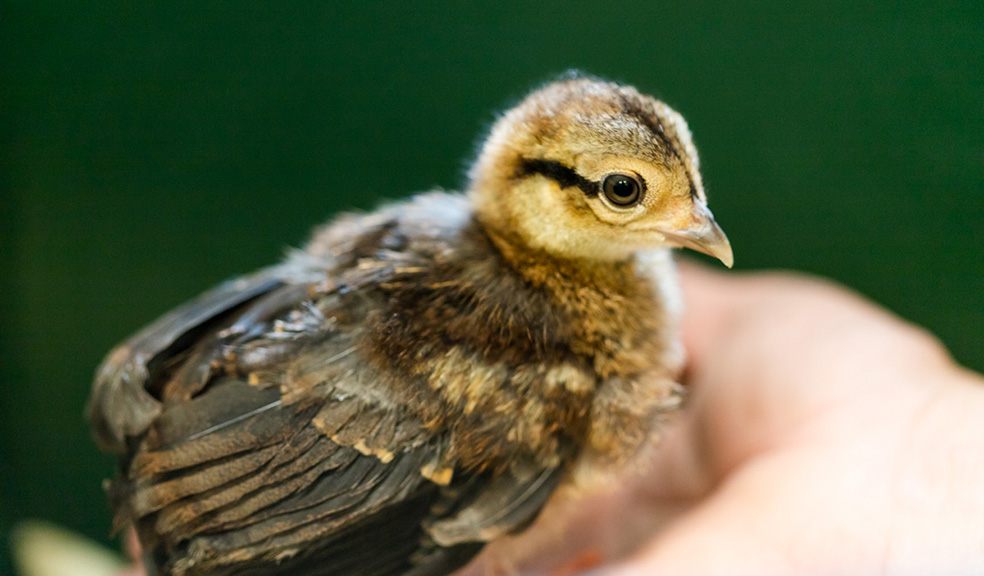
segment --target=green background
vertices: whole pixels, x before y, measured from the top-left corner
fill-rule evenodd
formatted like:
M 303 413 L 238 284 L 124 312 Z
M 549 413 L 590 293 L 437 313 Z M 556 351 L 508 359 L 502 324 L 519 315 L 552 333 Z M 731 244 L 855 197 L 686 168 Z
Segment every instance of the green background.
M 0 535 L 23 517 L 48 518 L 103 540 L 110 521 L 99 484 L 112 465 L 92 447 L 81 415 L 92 372 L 106 350 L 139 326 L 220 279 L 270 263 L 331 213 L 438 186 L 456 188 L 475 144 L 495 112 L 541 81 L 572 66 L 630 83 L 661 97 L 685 114 L 696 137 L 713 210 L 732 239 L 739 269 L 788 267 L 834 277 L 937 333 L 967 366 L 984 369 L 984 235 L 984 2 L 862 7 L 854 1 L 809 8 L 780 0 L 742 6 L 708 2 L 659 3 L 650 0 L 624 3 L 367 3 L 123 2 L 4 2 L 0 14 L 0 384 Z M 10 570 L 1 546 L 0 574 Z

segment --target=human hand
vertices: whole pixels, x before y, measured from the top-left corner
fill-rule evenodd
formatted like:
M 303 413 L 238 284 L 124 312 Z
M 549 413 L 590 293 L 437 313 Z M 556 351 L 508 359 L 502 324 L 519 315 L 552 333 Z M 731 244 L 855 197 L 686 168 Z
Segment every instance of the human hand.
M 784 274 L 725 275 L 684 264 L 682 275 L 686 304 L 683 333 L 690 360 L 687 378 L 691 391 L 689 405 L 667 431 L 651 475 L 632 496 L 633 506 L 660 514 L 657 534 L 626 562 L 607 569 L 619 576 L 642 574 L 704 575 L 839 574 L 969 574 L 984 567 L 984 416 L 984 389 L 979 377 L 957 367 L 934 338 L 841 288 L 819 281 Z

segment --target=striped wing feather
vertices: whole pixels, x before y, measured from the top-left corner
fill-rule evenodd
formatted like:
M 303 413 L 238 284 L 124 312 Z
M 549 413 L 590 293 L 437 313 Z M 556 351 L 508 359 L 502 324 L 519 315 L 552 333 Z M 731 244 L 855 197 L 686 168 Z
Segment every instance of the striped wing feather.
M 311 300 L 315 272 L 283 265 L 219 287 L 160 319 L 111 354 L 98 373 L 88 410 L 101 445 L 123 454 L 121 472 L 110 488 L 119 525 L 134 522 L 146 550 L 146 564 L 161 574 L 252 574 L 417 575 L 446 574 L 470 559 L 488 539 L 524 526 L 536 515 L 555 485 L 560 472 L 527 463 L 496 473 L 467 474 L 457 470 L 450 483 L 437 483 L 420 472 L 443 455 L 448 438 L 428 430 L 405 407 L 389 404 L 376 376 L 357 350 L 358 332 L 374 303 L 356 294 L 330 294 Z

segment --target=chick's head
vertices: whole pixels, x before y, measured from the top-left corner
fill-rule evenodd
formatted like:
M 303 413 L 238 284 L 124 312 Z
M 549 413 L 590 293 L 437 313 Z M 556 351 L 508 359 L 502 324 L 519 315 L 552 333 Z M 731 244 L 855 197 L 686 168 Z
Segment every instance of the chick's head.
M 577 77 L 553 82 L 537 90 L 500 117 L 491 130 L 470 173 L 470 191 L 479 220 L 493 233 L 509 237 L 555 256 L 604 260 L 625 259 L 638 250 L 663 246 L 682 246 L 710 254 L 730 267 L 732 260 L 731 246 L 709 210 L 701 179 L 697 153 L 684 117 L 665 104 L 628 86 L 591 78 Z

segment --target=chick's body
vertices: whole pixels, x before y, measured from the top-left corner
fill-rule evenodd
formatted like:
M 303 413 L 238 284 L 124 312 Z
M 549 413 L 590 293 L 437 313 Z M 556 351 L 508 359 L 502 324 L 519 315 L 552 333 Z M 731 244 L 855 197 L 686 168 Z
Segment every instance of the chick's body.
M 674 404 L 680 357 L 675 330 L 675 290 L 667 237 L 688 232 L 687 242 L 715 246 L 713 220 L 687 221 L 683 210 L 672 211 L 674 231 L 644 232 L 662 239 L 641 259 L 634 235 L 623 248 L 594 244 L 581 228 L 595 226 L 603 244 L 610 242 L 610 227 L 642 222 L 651 210 L 662 185 L 640 173 L 651 206 L 634 219 L 616 212 L 614 224 L 595 211 L 629 196 L 598 179 L 565 155 L 572 146 L 538 150 L 502 134 L 502 123 L 514 123 L 513 135 L 544 128 L 508 115 L 501 120 L 477 164 L 469 196 L 432 193 L 364 215 L 345 216 L 317 231 L 308 245 L 279 265 L 218 287 L 155 322 L 112 352 L 99 371 L 89 407 L 99 443 L 121 455 L 121 472 L 109 487 L 119 523 L 134 523 L 151 569 L 162 574 L 446 574 L 470 559 L 486 542 L 529 525 L 557 485 L 592 476 L 586 470 L 621 467 L 647 442 L 655 413 Z M 545 112 L 534 96 L 525 105 L 531 118 L 568 112 L 598 89 L 654 104 L 632 90 L 586 78 L 551 84 L 538 94 L 559 109 Z M 663 146 L 677 137 L 677 196 L 706 212 L 695 166 L 681 160 L 690 142 L 651 108 L 650 125 L 663 130 Z M 541 217 L 553 237 L 530 232 Z M 576 223 L 594 213 L 594 223 Z

